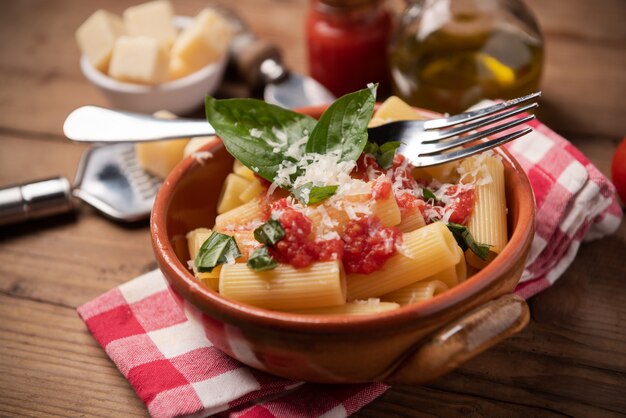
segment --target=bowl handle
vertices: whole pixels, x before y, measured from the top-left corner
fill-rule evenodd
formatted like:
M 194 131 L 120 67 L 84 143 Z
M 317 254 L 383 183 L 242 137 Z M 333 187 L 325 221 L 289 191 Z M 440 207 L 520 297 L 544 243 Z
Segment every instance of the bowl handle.
M 427 382 L 451 371 L 464 362 L 504 339 L 522 330 L 529 321 L 529 309 L 525 301 L 517 295 L 509 294 L 486 303 L 473 310 L 439 330 L 400 363 L 384 381 L 388 383 L 414 384 Z

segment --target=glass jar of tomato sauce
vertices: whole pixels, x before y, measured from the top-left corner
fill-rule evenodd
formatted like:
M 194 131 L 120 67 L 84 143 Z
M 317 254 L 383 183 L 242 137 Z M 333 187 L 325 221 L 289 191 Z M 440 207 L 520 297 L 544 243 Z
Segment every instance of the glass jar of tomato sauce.
M 510 99 L 539 90 L 544 55 L 543 37 L 536 19 L 522 0 L 407 0 L 408 4 L 392 37 L 390 52 L 391 77 L 394 93 L 413 105 L 441 112 L 456 113 L 461 112 L 482 99 Z
M 334 94 L 340 96 L 366 87 L 367 83 L 379 83 L 379 91 L 384 94 L 389 85 L 389 72 L 387 48 L 391 30 L 391 16 L 384 0 L 311 0 L 306 27 L 306 33 L 310 74 Z

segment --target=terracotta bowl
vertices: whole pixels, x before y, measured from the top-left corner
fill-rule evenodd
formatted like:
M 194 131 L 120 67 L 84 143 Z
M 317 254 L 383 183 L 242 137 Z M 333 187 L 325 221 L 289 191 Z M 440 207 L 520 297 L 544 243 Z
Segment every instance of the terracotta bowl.
M 223 181 L 232 168 L 233 160 L 217 138 L 203 149 L 213 152 L 213 158 L 201 163 L 190 157 L 181 162 L 166 179 L 157 196 L 151 218 L 152 245 L 161 270 L 179 294 L 206 314 L 203 322 L 209 339 L 222 351 L 248 365 L 264 371 L 291 379 L 332 383 L 379 381 L 390 383 L 422 383 L 442 375 L 501 340 L 519 331 L 527 324 L 529 316 L 527 304 L 512 293 L 522 273 L 534 232 L 534 198 L 528 179 L 516 161 L 505 150 L 498 150 L 504 159 L 510 240 L 499 256 L 487 267 L 466 281 L 422 304 L 410 305 L 386 313 L 356 317 L 303 315 L 270 311 L 226 299 L 196 280 L 187 268 L 188 255 L 185 234 L 196 227 L 212 227 L 216 214 L 217 201 Z M 301 110 L 314 117 L 320 117 L 324 107 Z

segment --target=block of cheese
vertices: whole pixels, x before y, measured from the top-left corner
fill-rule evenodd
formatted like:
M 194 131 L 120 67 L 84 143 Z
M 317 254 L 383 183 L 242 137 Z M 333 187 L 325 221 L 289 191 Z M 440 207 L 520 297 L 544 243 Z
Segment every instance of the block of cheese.
M 121 36 L 115 43 L 109 68 L 109 75 L 114 78 L 123 81 L 146 84 L 157 84 L 166 81 L 168 77 L 169 59 L 169 51 L 164 48 L 156 39 L 143 36 L 132 37 L 128 36 Z
M 167 48 L 171 47 L 177 34 L 176 29 L 173 24 L 173 9 L 171 3 L 166 0 L 157 0 L 130 7 L 125 10 L 123 14 L 123 20 L 126 32 L 129 36 L 148 36 L 156 39 L 160 42 Z
M 134 146 L 137 160 L 140 166 L 146 171 L 160 178 L 165 178 L 169 173 L 183 158 L 185 148 L 190 139 L 177 139 L 171 140 L 137 143 Z M 177 118 L 175 115 L 167 111 L 158 111 L 153 115 L 158 118 L 169 119 Z
M 397 96 L 391 96 L 383 102 L 374 115 L 374 118 L 378 118 L 384 120 L 415 120 L 424 119 L 412 107 Z
M 100 71 L 106 73 L 108 69 L 114 45 L 116 39 L 124 34 L 124 26 L 120 17 L 104 10 L 98 10 L 89 17 L 77 30 L 75 36 L 81 52 L 85 54 L 91 64 Z
M 223 16 L 213 9 L 203 9 L 196 17 L 191 25 L 184 30 L 176 39 L 173 45 L 171 53 L 172 59 L 170 67 L 170 79 L 179 78 L 194 72 L 207 65 L 220 59 L 226 52 L 233 34 L 233 29 L 231 25 Z

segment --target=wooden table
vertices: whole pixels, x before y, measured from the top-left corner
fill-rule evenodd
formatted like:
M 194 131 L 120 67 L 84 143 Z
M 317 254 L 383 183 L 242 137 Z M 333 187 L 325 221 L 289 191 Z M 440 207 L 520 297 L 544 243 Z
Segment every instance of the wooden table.
M 147 224 L 127 228 L 106 220 L 85 205 L 73 216 L 35 222 L 0 229 L 0 416 L 147 416 L 146 409 L 76 315 L 75 308 L 109 289 L 156 267 L 152 254 Z M 617 416 L 626 412 L 626 224 L 615 235 L 582 246 L 574 263 L 556 285 L 531 300 L 532 321 L 524 331 L 475 358 L 451 374 L 423 387 L 395 387 L 360 411 L 358 416 Z M 72 178 L 85 146 L 70 143 L 60 132 L 64 117 L 74 108 L 84 104 L 106 104 L 100 93 L 83 78 L 78 65 L 78 52 L 73 36 L 75 30 L 98 6 L 119 13 L 133 1 L 5 0 L 0 5 L 0 186 L 59 174 Z M 622 0 L 528 0 L 543 27 L 548 47 L 540 118 L 575 143 L 608 176 L 613 150 L 626 132 L 626 109 L 622 101 L 626 92 L 626 2 Z M 281 45 L 288 66 L 300 72 L 307 72 L 302 21 L 307 7 L 307 0 L 243 0 L 231 3 L 258 34 Z M 178 14 L 193 14 L 208 1 L 176 1 Z

